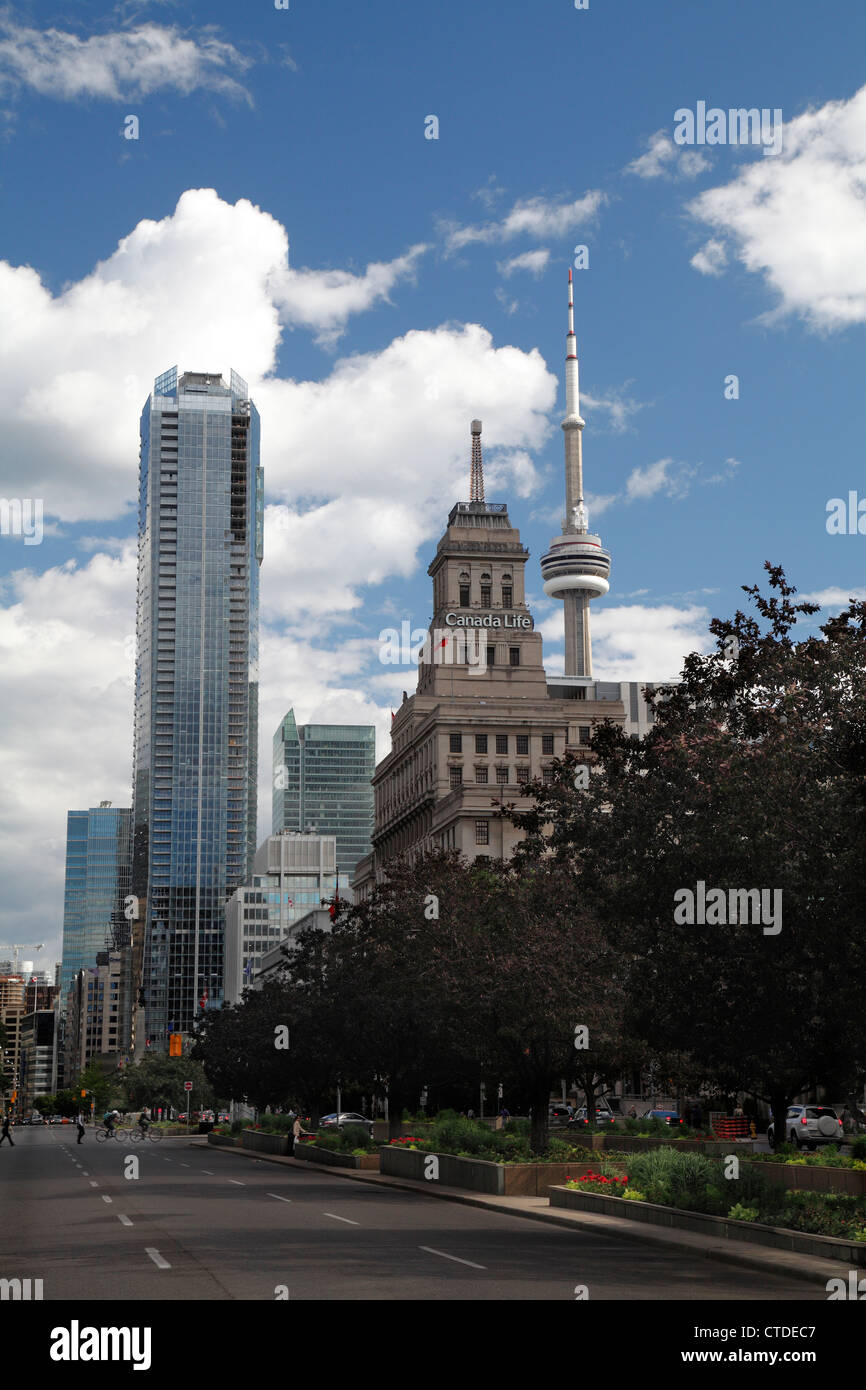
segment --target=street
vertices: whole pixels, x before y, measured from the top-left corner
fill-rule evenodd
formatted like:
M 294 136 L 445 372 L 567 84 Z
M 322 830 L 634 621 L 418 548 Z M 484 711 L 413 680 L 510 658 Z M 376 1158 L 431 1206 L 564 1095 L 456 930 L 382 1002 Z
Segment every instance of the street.
M 636 1240 L 568 1230 L 410 1192 L 366 1185 L 316 1169 L 276 1165 L 224 1151 L 192 1146 L 186 1136 L 136 1144 L 96 1143 L 92 1127 L 79 1147 L 72 1126 L 14 1129 L 15 1149 L 0 1153 L 0 1197 L 4 1238 L 0 1277 L 43 1279 L 44 1300 L 273 1300 L 280 1295 L 295 1300 L 575 1300 L 575 1285 L 586 1285 L 591 1298 L 613 1300 L 826 1300 L 824 1286 L 705 1259 L 687 1261 L 681 1253 Z M 123 1176 L 130 1156 L 139 1160 L 139 1178 Z

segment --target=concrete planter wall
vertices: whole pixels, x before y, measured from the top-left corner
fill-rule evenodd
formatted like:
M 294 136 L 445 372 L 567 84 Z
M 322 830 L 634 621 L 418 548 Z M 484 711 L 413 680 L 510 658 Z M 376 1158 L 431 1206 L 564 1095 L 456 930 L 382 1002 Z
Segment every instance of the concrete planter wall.
M 368 1171 L 379 1171 L 380 1162 L 378 1153 L 355 1155 L 337 1152 L 321 1147 L 305 1143 L 295 1144 L 294 1153 L 295 1158 L 330 1166 Z
M 789 1190 L 805 1190 L 821 1192 L 832 1192 L 859 1196 L 866 1195 L 866 1172 L 829 1166 L 824 1167 L 770 1162 L 755 1165 L 770 1178 L 782 1184 Z
M 207 1136 L 209 1144 L 214 1146 L 239 1147 L 239 1142 L 234 1136 L 228 1135 L 218 1135 L 211 1132 Z
M 771 1226 L 685 1211 L 649 1203 L 597 1195 L 554 1185 L 549 1193 L 551 1207 L 624 1218 L 638 1222 L 694 1232 L 702 1235 L 771 1247 L 845 1262 L 851 1265 L 866 1266 L 866 1243 L 791 1231 Z
M 435 1183 L 500 1196 L 545 1196 L 551 1184 L 564 1182 L 568 1176 L 581 1176 L 595 1166 L 590 1162 L 508 1164 L 444 1154 L 431 1155 L 421 1150 L 405 1150 L 385 1146 L 380 1149 L 380 1171 L 384 1174 L 420 1182 L 431 1186 Z M 426 1161 L 431 1157 L 438 1159 L 438 1174 L 435 1178 L 426 1176 L 435 1169 Z
M 281 1155 L 288 1155 L 289 1149 L 289 1141 L 287 1136 L 252 1130 L 244 1130 L 241 1137 L 242 1141 L 241 1147 L 245 1149 Z

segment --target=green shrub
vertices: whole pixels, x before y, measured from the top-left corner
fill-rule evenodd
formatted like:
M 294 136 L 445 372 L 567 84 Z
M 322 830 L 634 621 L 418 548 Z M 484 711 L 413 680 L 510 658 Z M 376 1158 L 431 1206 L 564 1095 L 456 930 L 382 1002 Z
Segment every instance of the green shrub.
M 855 1139 L 852 1144 L 852 1158 L 859 1161 L 866 1161 L 866 1136 L 860 1136 Z
M 719 1162 L 698 1153 L 664 1148 L 652 1152 L 636 1154 L 630 1160 L 629 1177 L 640 1190 L 645 1192 L 649 1201 L 688 1210 L 720 1214 L 726 1205 L 722 1199 L 723 1170 Z
M 730 1208 L 727 1214 L 729 1219 L 742 1220 L 742 1221 L 753 1222 L 757 1221 L 759 1216 L 759 1210 L 757 1207 L 747 1206 L 739 1202 Z

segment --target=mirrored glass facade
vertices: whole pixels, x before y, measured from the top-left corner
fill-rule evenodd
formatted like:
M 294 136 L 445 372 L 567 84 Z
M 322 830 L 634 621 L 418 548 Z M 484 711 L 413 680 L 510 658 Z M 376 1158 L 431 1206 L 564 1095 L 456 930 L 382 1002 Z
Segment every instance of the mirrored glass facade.
M 233 371 L 229 387 L 219 375 L 171 370 L 158 378 L 141 416 L 135 742 L 133 889 L 145 902 L 144 996 L 146 1036 L 153 1051 L 167 1050 L 170 1031 L 190 1032 L 199 1010 L 219 1006 L 223 997 L 225 902 L 236 887 L 250 876 L 255 849 L 258 700 L 258 636 L 259 568 L 262 557 L 263 478 L 259 460 L 259 417 L 242 379 Z
M 130 893 L 131 809 L 107 806 L 68 812 L 62 959 L 60 971 L 60 990 L 61 1008 L 65 1008 L 68 989 L 78 971 L 95 965 L 97 954 L 104 951 L 109 938 L 125 945 L 130 925 L 124 915 L 124 899 Z
M 273 834 L 283 831 L 307 832 L 335 837 L 341 881 L 345 872 L 350 880 L 358 861 L 370 853 L 374 816 L 372 778 L 375 768 L 375 726 L 345 725 L 297 725 L 291 709 L 275 731 L 273 742 Z

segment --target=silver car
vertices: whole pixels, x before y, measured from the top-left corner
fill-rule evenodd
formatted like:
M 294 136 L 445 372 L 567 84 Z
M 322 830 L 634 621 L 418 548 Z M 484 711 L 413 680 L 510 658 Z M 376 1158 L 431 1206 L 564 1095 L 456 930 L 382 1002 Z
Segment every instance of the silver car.
M 843 1128 L 841 1119 L 833 1108 L 814 1105 L 795 1105 L 788 1108 L 785 1120 L 785 1132 L 784 1139 L 796 1147 L 814 1149 L 817 1145 L 842 1142 L 843 1136 Z M 772 1147 L 774 1143 L 774 1123 L 770 1122 L 767 1133 L 768 1141 Z

